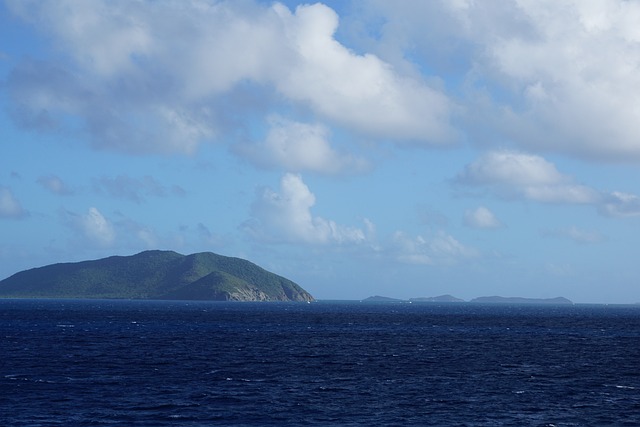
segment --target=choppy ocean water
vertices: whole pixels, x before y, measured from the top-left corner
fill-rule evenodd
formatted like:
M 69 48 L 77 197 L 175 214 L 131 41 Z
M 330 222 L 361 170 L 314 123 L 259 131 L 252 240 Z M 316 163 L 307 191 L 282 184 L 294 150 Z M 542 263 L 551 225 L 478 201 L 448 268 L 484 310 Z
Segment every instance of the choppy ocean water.
M 104 426 L 332 425 L 355 426 L 389 425 L 452 426 L 640 426 L 640 306 L 497 306 L 466 304 L 377 304 L 320 302 L 315 304 L 112 301 L 0 300 L 0 426 Z

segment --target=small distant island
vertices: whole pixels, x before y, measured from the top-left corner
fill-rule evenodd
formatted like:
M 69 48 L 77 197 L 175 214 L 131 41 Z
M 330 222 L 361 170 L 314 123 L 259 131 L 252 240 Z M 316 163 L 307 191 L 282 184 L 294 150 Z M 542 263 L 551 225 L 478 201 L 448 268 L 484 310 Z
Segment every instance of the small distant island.
M 472 299 L 468 303 L 495 304 L 534 304 L 557 305 L 570 305 L 575 304 L 570 300 L 564 297 L 548 298 L 534 298 L 512 297 L 490 296 L 485 296 Z M 406 300 L 399 299 L 376 295 L 361 300 L 361 302 L 383 302 L 436 303 L 462 303 L 468 301 L 449 295 L 444 295 L 433 297 L 419 297 Z
M 377 295 L 362 299 L 361 302 L 448 302 L 465 302 L 464 300 L 454 297 L 450 295 L 444 295 L 433 297 L 424 297 L 412 298 L 408 300 L 409 301 L 400 299 Z
M 314 301 L 313 296 L 294 282 L 270 272 L 244 259 L 224 256 L 209 252 L 184 255 L 171 251 L 150 250 L 130 256 L 114 256 L 96 260 L 54 264 L 19 272 L 0 282 L 0 297 L 9 298 L 82 298 L 236 301 Z

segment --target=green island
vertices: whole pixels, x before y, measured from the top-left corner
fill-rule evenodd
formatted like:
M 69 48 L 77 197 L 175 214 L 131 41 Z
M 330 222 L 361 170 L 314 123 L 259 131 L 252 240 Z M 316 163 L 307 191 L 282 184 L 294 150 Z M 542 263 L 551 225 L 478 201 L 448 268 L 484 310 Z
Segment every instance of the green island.
M 270 272 L 244 259 L 224 256 L 209 252 L 184 255 L 171 251 L 150 250 L 130 256 L 116 256 L 95 260 L 70 263 L 59 263 L 22 271 L 0 281 L 0 298 L 86 298 L 231 301 L 296 301 L 307 302 L 314 301 L 313 296 L 294 282 Z

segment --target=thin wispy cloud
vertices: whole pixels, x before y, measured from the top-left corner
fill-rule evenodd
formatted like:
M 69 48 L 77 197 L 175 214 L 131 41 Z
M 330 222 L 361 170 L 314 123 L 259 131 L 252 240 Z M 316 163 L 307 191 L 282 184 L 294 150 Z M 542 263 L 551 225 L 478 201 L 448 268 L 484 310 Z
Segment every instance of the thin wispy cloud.
M 113 178 L 109 177 L 104 177 L 94 180 L 93 189 L 100 194 L 106 194 L 113 197 L 131 201 L 137 203 L 144 203 L 148 197 L 184 196 L 185 192 L 180 186 L 167 187 L 151 176 L 147 175 L 141 178 L 136 178 L 125 175 L 119 175 Z
M 579 244 L 585 245 L 586 244 L 594 244 L 601 243 L 607 240 L 607 237 L 596 231 L 581 229 L 572 225 L 571 227 L 549 230 L 543 230 L 541 235 L 548 237 L 563 239 L 567 239 Z
M 395 258 L 401 262 L 409 264 L 436 265 L 450 265 L 465 260 L 471 259 L 479 256 L 479 252 L 475 249 L 463 244 L 452 236 L 442 231 L 437 232 L 435 235 L 426 237 L 422 235 L 411 236 L 406 233 L 401 231 L 397 231 L 391 236 L 390 252 Z
M 4 186 L 0 185 L 0 218 L 11 219 L 19 219 L 27 217 L 29 214 L 27 210 L 25 210 L 20 202 L 13 193 L 9 187 Z
M 44 188 L 54 194 L 66 196 L 74 194 L 74 191 L 70 188 L 67 185 L 62 179 L 55 175 L 45 175 L 38 178 L 37 182 Z
M 480 206 L 475 209 L 466 211 L 464 217 L 464 224 L 469 227 L 481 229 L 493 229 L 502 227 L 503 225 L 499 219 L 495 216 L 493 212 L 484 206 Z

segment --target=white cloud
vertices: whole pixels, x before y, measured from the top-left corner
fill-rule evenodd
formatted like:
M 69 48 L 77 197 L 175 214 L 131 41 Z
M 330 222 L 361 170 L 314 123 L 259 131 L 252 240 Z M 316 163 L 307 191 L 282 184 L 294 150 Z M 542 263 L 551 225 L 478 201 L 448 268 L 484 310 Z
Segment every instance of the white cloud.
M 283 105 L 307 112 L 311 111 L 324 119 L 369 136 L 440 145 L 450 142 L 455 134 L 450 122 L 454 106 L 442 90 L 418 77 L 402 75 L 389 64 L 372 54 L 358 55 L 333 38 L 339 20 L 334 11 L 321 4 L 299 6 L 293 13 L 279 3 L 269 6 L 252 1 L 207 3 L 198 1 L 165 2 L 93 1 L 62 1 L 8 1 L 8 9 L 39 29 L 64 55 L 40 61 L 27 59 L 13 69 L 7 81 L 13 118 L 24 126 L 45 131 L 73 126 L 88 133 L 94 146 L 134 153 L 163 152 L 193 153 L 202 142 L 223 138 L 243 127 L 252 127 L 249 121 Z
M 93 246 L 101 247 L 105 248 L 110 247 L 115 243 L 116 235 L 113 224 L 95 207 L 90 207 L 86 214 L 78 214 L 68 211 L 64 211 L 65 219 L 70 227 L 86 242 Z
M 334 174 L 348 172 L 361 172 L 369 168 L 367 161 L 350 155 L 337 152 L 329 144 L 330 130 L 322 124 L 310 124 L 291 121 L 275 115 L 269 120 L 271 127 L 264 142 L 257 144 L 248 144 L 240 145 L 236 151 L 244 155 L 255 164 L 265 167 L 276 168 L 300 172 L 307 171 L 328 174 Z
M 541 186 L 561 184 L 568 181 L 568 178 L 558 172 L 555 166 L 540 156 L 511 151 L 492 151 L 467 166 L 459 178 L 461 181 L 476 184 L 486 184 L 490 185 L 508 183 L 519 186 Z
M 502 226 L 502 224 L 493 213 L 486 207 L 481 206 L 473 210 L 469 210 L 465 213 L 464 220 L 464 224 L 470 227 L 475 228 L 483 228 L 485 229 L 498 228 Z
M 46 176 L 42 176 L 38 178 L 37 182 L 43 186 L 46 189 L 55 194 L 62 195 L 70 195 L 74 192 L 66 185 L 62 179 L 55 175 L 48 175 Z
M 615 191 L 605 196 L 603 202 L 600 207 L 600 210 L 604 215 L 614 217 L 640 217 L 640 197 L 636 195 L 627 193 Z
M 361 28 L 362 46 L 367 46 L 398 67 L 407 66 L 416 68 L 416 64 L 407 64 L 407 58 L 411 58 L 453 82 L 461 80 L 464 90 L 459 96 L 459 103 L 465 105 L 467 124 L 475 138 L 485 138 L 490 144 L 498 133 L 516 142 L 524 149 L 558 151 L 600 161 L 640 161 L 640 110 L 637 106 L 637 94 L 640 90 L 640 57 L 637 53 L 640 46 L 640 3 L 621 0 L 599 0 L 490 2 L 472 1 L 389 2 L 384 0 L 360 2 L 361 21 L 354 19 Z
M 513 107 L 514 119 L 512 133 L 536 127 L 535 133 L 522 135 L 523 142 L 531 146 L 557 149 L 595 158 L 604 156 L 624 160 L 630 156 L 636 160 L 640 159 L 640 146 L 636 124 L 640 118 L 634 95 L 640 89 L 640 77 L 636 71 L 640 63 L 636 53 L 640 45 L 640 33 L 632 23 L 640 18 L 640 5 L 633 2 L 611 1 L 594 2 L 574 1 L 567 3 L 548 2 L 543 4 L 528 1 L 520 4 L 521 14 L 526 17 L 536 36 L 525 38 L 503 34 L 489 47 L 487 59 L 499 74 L 522 91 L 524 104 L 523 112 L 517 112 L 518 106 Z M 523 126 L 520 121 L 529 122 Z
M 97 207 L 90 207 L 86 213 L 78 213 L 66 210 L 61 211 L 61 217 L 67 227 L 73 231 L 78 239 L 73 244 L 77 247 L 107 249 L 117 247 L 135 250 L 154 249 L 161 247 L 175 248 L 181 246 L 180 237 L 170 233 L 162 234 L 149 225 L 141 223 L 136 220 L 126 216 L 120 212 L 115 212 L 111 218 L 107 217 Z
M 591 204 L 598 202 L 602 196 L 597 191 L 584 185 L 576 184 L 571 177 L 560 173 L 553 164 L 539 156 L 511 151 L 492 151 L 482 156 L 467 166 L 456 178 L 456 182 L 471 186 L 485 186 L 504 197 L 518 197 L 530 200 L 547 203 Z
M 436 145 L 451 142 L 455 134 L 449 123 L 454 106 L 443 92 L 418 80 L 398 75 L 391 65 L 372 54 L 357 55 L 335 40 L 333 36 L 338 26 L 338 15 L 325 5 L 318 3 L 310 6 L 298 6 L 294 14 L 278 3 L 273 7 L 283 21 L 288 38 L 297 56 L 297 63 L 284 77 L 276 82 L 277 87 L 291 99 L 307 102 L 318 112 L 324 116 L 372 135 L 431 143 Z
M 430 238 L 426 238 L 420 235 L 414 237 L 410 236 L 403 232 L 397 231 L 392 236 L 390 250 L 397 260 L 404 263 L 413 264 L 436 265 L 451 264 L 461 260 L 477 257 L 479 254 L 475 249 L 466 246 L 461 243 L 452 236 L 442 231 Z
M 252 205 L 252 214 L 253 220 L 245 223 L 244 227 L 252 236 L 258 239 L 271 241 L 316 244 L 347 244 L 362 243 L 367 240 L 367 235 L 362 229 L 339 225 L 333 221 L 312 215 L 311 210 L 316 201 L 315 197 L 303 181 L 300 175 L 288 173 L 283 176 L 280 183 L 280 191 L 276 192 L 268 188 L 261 191 Z M 371 229 L 370 224 L 366 226 Z
M 595 206 L 602 215 L 613 217 L 640 217 L 640 196 L 618 191 L 609 192 L 597 190 L 588 186 L 575 183 L 572 177 L 560 173 L 555 166 L 540 156 L 510 151 L 493 151 L 482 156 L 465 167 L 463 171 L 456 176 L 455 183 L 471 187 L 485 187 L 498 196 L 508 198 L 516 198 L 544 203 L 563 204 L 579 204 Z
M 10 218 L 17 219 L 22 218 L 29 215 L 28 213 L 22 206 L 11 190 L 11 189 L 5 186 L 0 186 L 0 218 Z
M 102 214 L 97 208 L 91 207 L 86 215 L 83 215 L 80 222 L 84 236 L 101 246 L 110 246 L 115 240 L 115 233 L 112 225 Z

